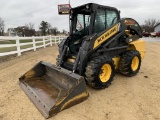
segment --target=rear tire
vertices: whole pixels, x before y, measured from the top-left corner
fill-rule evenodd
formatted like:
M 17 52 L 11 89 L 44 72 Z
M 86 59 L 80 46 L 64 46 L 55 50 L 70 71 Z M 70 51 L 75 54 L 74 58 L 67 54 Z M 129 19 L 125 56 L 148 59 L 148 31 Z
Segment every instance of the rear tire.
M 97 57 L 90 61 L 87 65 L 85 75 L 86 82 L 92 87 L 97 89 L 101 89 L 105 88 L 109 86 L 113 80 L 113 78 L 115 74 L 115 69 L 113 60 L 109 57 L 105 56 L 99 56 L 101 57 Z
M 137 74 L 139 72 L 141 64 L 141 57 L 139 52 L 135 50 L 131 50 L 133 51 L 126 51 L 122 56 L 120 60 L 119 69 L 120 73 L 122 73 L 124 75 L 129 76 L 133 76 Z

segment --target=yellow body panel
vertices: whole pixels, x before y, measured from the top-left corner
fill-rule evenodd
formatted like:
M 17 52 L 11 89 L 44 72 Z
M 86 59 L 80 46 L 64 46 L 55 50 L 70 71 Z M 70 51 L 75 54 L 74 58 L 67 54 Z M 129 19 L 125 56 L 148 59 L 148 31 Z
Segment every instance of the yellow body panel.
M 139 51 L 141 55 L 141 59 L 145 59 L 144 58 L 146 51 L 146 47 L 145 49 L 146 44 L 144 40 L 139 39 L 137 40 L 129 43 L 128 51 L 129 50 L 135 50 Z
M 135 50 L 139 51 L 141 55 L 141 59 L 143 59 L 145 55 L 146 50 L 145 45 L 146 47 L 146 44 L 144 40 L 138 39 L 138 40 L 131 42 L 130 42 L 127 50 Z M 119 65 L 120 57 L 115 57 L 111 59 L 114 61 L 115 69 L 118 69 L 119 67 Z
M 120 57 L 115 57 L 111 59 L 114 61 L 115 68 L 116 70 L 120 67 L 119 66 Z
M 117 24 L 111 28 L 99 37 L 95 40 L 94 46 L 93 49 L 95 48 L 107 40 L 115 34 L 117 33 L 118 29 L 118 24 Z
M 68 58 L 67 61 L 73 63 L 75 62 L 75 59 L 71 58 Z

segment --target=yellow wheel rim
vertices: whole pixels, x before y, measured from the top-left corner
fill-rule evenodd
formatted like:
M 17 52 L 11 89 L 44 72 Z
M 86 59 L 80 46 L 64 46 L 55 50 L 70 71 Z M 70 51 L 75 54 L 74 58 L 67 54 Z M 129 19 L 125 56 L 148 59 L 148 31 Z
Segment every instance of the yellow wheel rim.
M 101 68 L 101 73 L 100 71 L 99 77 L 102 82 L 107 82 L 109 79 L 111 75 L 112 70 L 110 65 L 108 64 L 104 64 Z
M 139 63 L 139 59 L 136 55 L 132 60 L 132 62 L 131 67 L 133 71 L 136 71 L 138 69 Z

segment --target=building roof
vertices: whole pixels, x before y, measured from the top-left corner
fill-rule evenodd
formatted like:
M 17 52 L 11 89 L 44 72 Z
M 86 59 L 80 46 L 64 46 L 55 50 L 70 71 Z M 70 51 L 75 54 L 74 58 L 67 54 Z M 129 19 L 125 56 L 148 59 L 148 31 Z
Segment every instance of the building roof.
M 160 26 L 160 21 L 158 24 L 154 26 L 154 28 L 158 26 L 159 24 Z

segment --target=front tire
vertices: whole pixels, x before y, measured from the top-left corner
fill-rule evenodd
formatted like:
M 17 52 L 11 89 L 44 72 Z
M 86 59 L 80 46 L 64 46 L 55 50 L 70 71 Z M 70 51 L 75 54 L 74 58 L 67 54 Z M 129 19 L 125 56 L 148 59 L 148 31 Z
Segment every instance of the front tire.
M 99 56 L 101 57 L 97 57 L 91 60 L 87 65 L 85 75 L 86 82 L 92 87 L 97 89 L 101 89 L 105 88 L 109 86 L 113 80 L 113 78 L 115 74 L 115 69 L 113 60 L 109 57 L 105 56 Z

